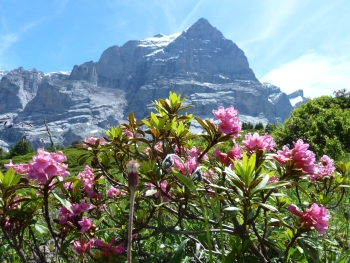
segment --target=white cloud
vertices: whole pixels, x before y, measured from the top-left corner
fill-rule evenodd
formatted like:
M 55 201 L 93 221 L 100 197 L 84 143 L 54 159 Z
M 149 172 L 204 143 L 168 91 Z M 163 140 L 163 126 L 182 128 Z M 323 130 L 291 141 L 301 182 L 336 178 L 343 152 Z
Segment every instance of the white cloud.
M 18 36 L 15 34 L 8 34 L 6 35 L 0 35 L 0 70 L 7 70 L 11 68 L 12 64 L 9 59 L 7 54 L 8 50 L 14 43 L 18 41 Z
M 350 63 L 350 55 L 335 58 L 321 55 L 311 51 L 310 53 L 306 54 L 271 71 L 261 78 L 263 81 L 268 82 L 280 87 L 282 91 L 286 92 L 288 94 L 298 89 L 304 90 L 304 96 L 312 98 L 324 95 L 331 95 L 333 91 L 345 88 L 350 89 L 350 77 L 349 73 Z

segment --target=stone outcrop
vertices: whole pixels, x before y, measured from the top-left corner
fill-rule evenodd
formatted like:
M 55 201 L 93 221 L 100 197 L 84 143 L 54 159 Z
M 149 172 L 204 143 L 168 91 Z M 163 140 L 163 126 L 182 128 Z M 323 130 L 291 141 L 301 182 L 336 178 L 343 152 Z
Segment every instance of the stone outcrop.
M 290 102 L 290 98 L 277 87 L 270 84 L 260 83 L 254 74 L 243 51 L 225 37 L 205 19 L 201 19 L 181 33 L 168 36 L 159 34 L 147 39 L 129 41 L 122 46 L 112 46 L 104 51 L 98 62 L 87 62 L 79 66 L 75 65 L 70 74 L 60 73 L 45 74 L 34 69 L 30 70 L 19 69 L 8 72 L 3 72 L 0 84 L 0 97 L 3 102 L 0 106 L 0 119 L 7 120 L 0 132 L 0 145 L 11 145 L 17 142 L 24 134 L 34 142 L 34 146 L 39 147 L 44 142 L 49 143 L 43 121 L 45 117 L 56 144 L 69 145 L 73 140 L 81 139 L 90 135 L 103 136 L 106 128 L 121 122 L 126 118 L 129 111 L 133 111 L 138 119 L 147 115 L 152 108 L 151 101 L 167 97 L 170 90 L 188 98 L 186 102 L 195 107 L 189 111 L 204 118 L 212 118 L 212 110 L 221 105 L 226 107 L 232 105 L 239 110 L 241 121 L 272 123 L 284 120 L 293 108 Z

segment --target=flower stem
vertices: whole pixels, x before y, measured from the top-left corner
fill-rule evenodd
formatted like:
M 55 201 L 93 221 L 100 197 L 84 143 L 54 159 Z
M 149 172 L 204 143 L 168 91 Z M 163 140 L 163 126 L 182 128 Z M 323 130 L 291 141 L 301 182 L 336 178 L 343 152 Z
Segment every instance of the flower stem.
M 134 206 L 134 202 L 136 190 L 131 188 L 130 189 L 130 206 L 129 217 L 128 232 L 128 236 L 127 255 L 127 262 L 130 263 L 132 262 L 132 234 L 133 222 Z

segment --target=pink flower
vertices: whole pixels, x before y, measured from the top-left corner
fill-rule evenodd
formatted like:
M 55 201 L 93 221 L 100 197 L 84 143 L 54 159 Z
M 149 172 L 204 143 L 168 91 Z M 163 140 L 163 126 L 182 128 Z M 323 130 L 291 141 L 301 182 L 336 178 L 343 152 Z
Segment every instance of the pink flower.
M 90 250 L 95 241 L 95 240 L 93 237 L 87 244 L 85 238 L 82 238 L 80 242 L 80 244 L 76 239 L 73 243 L 74 248 L 77 252 L 77 253 L 81 255 L 81 254 L 88 253 Z
M 214 120 L 221 120 L 225 118 L 226 114 L 226 112 L 223 106 L 219 106 L 217 111 L 215 110 L 212 111 L 215 117 L 214 116 Z
M 94 189 L 93 187 L 94 185 L 94 176 L 92 168 L 91 168 L 87 165 L 84 169 L 84 171 L 79 173 L 79 174 L 76 176 L 82 180 L 82 183 L 83 189 L 87 194 L 89 198 L 93 198 L 97 196 L 97 194 Z
M 171 157 L 174 163 L 173 167 L 176 169 L 181 171 L 184 175 L 192 174 L 196 169 L 199 165 L 199 161 L 198 159 L 201 154 L 200 150 L 197 147 L 193 146 L 191 150 L 185 149 L 188 156 L 186 161 L 184 161 L 184 166 L 183 164 L 179 158 L 181 158 L 175 155 L 171 155 Z M 203 155 L 201 159 L 206 161 L 209 157 L 205 154 L 206 155 Z
M 213 153 L 214 157 L 218 158 L 221 163 L 225 166 L 227 166 L 227 167 L 231 165 L 233 166 L 233 161 L 236 160 L 240 160 L 242 157 L 241 148 L 236 144 L 227 154 L 223 153 L 220 152 L 218 148 L 215 148 Z
M 238 115 L 238 111 L 234 109 L 232 105 L 229 108 L 225 109 L 221 106 L 219 106 L 217 111 L 213 109 L 214 119 L 215 120 L 219 120 L 219 130 L 223 133 L 233 135 L 234 137 L 238 137 L 239 135 L 239 131 L 241 130 L 241 126 L 239 120 L 237 116 Z
M 155 150 L 161 152 L 162 154 L 163 150 L 163 144 L 161 141 L 157 143 L 154 147 Z
M 97 239 L 95 243 L 96 247 L 102 249 L 104 257 L 108 257 L 107 258 L 111 256 L 111 253 L 116 255 L 121 254 L 125 251 L 124 244 L 125 243 L 121 243 L 118 247 L 114 246 L 115 242 L 115 236 L 113 236 L 110 242 L 111 243 L 106 243 L 98 239 Z
M 96 141 L 99 140 L 99 145 L 105 145 L 106 143 L 105 139 L 103 137 L 101 138 L 95 138 L 94 136 L 90 136 L 90 137 L 84 139 L 84 143 L 83 146 L 84 148 L 88 148 L 90 146 L 87 144 L 94 145 L 95 145 Z
M 161 196 L 163 200 L 163 202 L 169 202 L 170 198 L 168 197 L 172 195 L 169 194 L 169 189 L 167 192 L 167 187 L 168 185 L 167 180 L 165 180 L 160 183 L 161 192 Z M 157 187 L 151 183 L 146 183 L 146 185 L 148 189 L 153 189 Z M 159 192 L 157 192 L 153 195 L 156 197 L 158 197 L 159 196 Z
M 219 120 L 223 121 L 225 119 L 235 117 L 238 115 L 238 110 L 234 110 L 233 106 L 232 105 L 228 108 L 226 109 L 225 110 L 223 106 L 219 106 L 217 111 L 215 110 L 212 111 L 215 117 L 214 116 L 214 120 Z
M 107 190 L 107 195 L 109 198 L 113 198 L 118 196 L 122 193 L 121 190 L 112 186 L 108 189 L 110 190 Z
M 92 224 L 92 220 L 89 218 L 85 216 L 84 216 L 81 221 L 78 221 L 78 223 L 81 227 L 81 232 L 84 233 L 89 229 L 91 228 Z
M 315 155 L 312 151 L 308 150 L 307 150 L 309 146 L 308 144 L 304 144 L 303 140 L 299 139 L 296 143 L 294 142 L 293 141 L 294 147 L 294 149 L 290 149 L 286 146 L 283 146 L 282 150 L 277 151 L 277 155 L 273 157 L 281 164 L 286 164 L 287 161 L 292 160 L 293 162 L 294 167 L 302 169 L 304 173 L 310 173 L 310 174 L 314 173 L 315 167 Z
M 312 227 L 313 227 L 321 234 L 325 234 L 325 229 L 328 229 L 328 225 L 327 223 L 331 216 L 327 213 L 326 208 L 322 206 L 323 205 L 319 206 L 315 203 L 311 205 L 311 208 L 307 209 L 306 208 L 304 212 L 299 211 L 295 205 L 289 205 L 287 209 L 295 215 L 299 217 L 299 223 L 304 229 L 308 230 Z
M 268 184 L 277 182 L 278 181 L 279 181 L 278 177 L 277 179 L 275 175 L 272 175 L 269 180 L 268 183 Z
M 127 137 L 132 138 L 134 137 L 133 133 L 129 130 L 128 129 L 124 129 L 123 128 L 122 133 L 126 135 Z
M 272 137 L 267 134 L 261 136 L 257 133 L 254 133 L 254 135 L 251 135 L 251 133 L 249 133 L 245 135 L 245 140 L 241 141 L 244 146 L 247 152 L 252 152 L 258 150 L 273 150 L 276 145 Z
M 63 185 L 66 190 L 74 190 L 74 186 L 72 182 L 65 182 L 64 185 Z
M 84 201 L 86 200 L 82 200 L 80 204 L 73 204 L 71 205 L 71 209 L 73 213 L 74 216 L 80 216 L 80 214 L 84 212 L 88 212 L 90 208 L 90 204 L 88 204 Z
M 312 182 L 313 181 L 319 178 L 327 177 L 331 176 L 335 169 L 334 162 L 334 160 L 330 158 L 326 155 L 323 155 L 319 162 L 316 166 L 314 173 L 315 174 L 310 174 L 310 178 Z
M 11 159 L 9 164 L 5 164 L 4 166 L 6 169 L 10 169 L 11 168 L 18 174 L 27 173 L 28 171 L 28 164 L 13 164 L 12 161 Z
M 63 163 L 66 159 L 62 152 L 55 153 L 51 153 L 45 152 L 43 148 L 40 148 L 37 150 L 38 154 L 33 156 L 32 161 L 27 164 L 22 164 L 14 165 L 11 159 L 9 164 L 5 165 L 6 168 L 12 168 L 18 173 L 22 173 L 26 174 L 28 180 L 34 180 L 38 184 L 45 184 L 51 177 L 57 176 L 60 180 L 64 177 L 71 175 L 67 170 L 68 166 Z

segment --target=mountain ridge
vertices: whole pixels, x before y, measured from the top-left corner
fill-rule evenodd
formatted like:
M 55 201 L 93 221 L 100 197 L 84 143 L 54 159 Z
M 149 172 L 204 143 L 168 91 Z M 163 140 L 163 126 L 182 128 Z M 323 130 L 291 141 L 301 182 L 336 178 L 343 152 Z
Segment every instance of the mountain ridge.
M 104 130 L 125 120 L 129 111 L 133 111 L 138 119 L 145 117 L 152 108 L 151 101 L 167 97 L 170 90 L 187 97 L 187 103 L 195 106 L 190 112 L 204 118 L 211 118 L 212 110 L 221 105 L 226 107 L 232 105 L 239 110 L 241 121 L 272 123 L 284 120 L 293 108 L 287 95 L 274 85 L 259 82 L 249 64 L 244 52 L 232 41 L 225 38 L 221 32 L 210 24 L 206 19 L 202 18 L 183 32 L 167 36 L 160 34 L 141 40 L 130 40 L 120 47 L 116 45 L 106 49 L 97 62 L 90 61 L 74 66 L 70 74 L 58 73 L 46 74 L 35 69 L 27 70 L 21 68 L 5 73 L 0 82 L 0 97 L 7 102 L 0 106 L 0 115 L 4 121 L 9 113 L 12 123 L 17 124 L 29 122 L 37 128 L 26 131 L 15 125 L 10 130 L 4 126 L 0 132 L 0 139 L 6 147 L 16 143 L 25 132 L 34 142 L 39 138 L 49 143 L 43 121 L 44 116 L 47 121 L 55 142 L 59 144 L 68 145 L 74 140 L 79 140 L 90 135 L 103 136 Z

